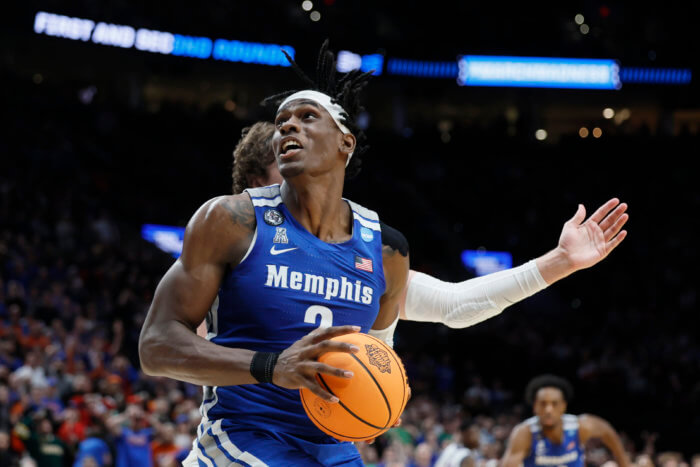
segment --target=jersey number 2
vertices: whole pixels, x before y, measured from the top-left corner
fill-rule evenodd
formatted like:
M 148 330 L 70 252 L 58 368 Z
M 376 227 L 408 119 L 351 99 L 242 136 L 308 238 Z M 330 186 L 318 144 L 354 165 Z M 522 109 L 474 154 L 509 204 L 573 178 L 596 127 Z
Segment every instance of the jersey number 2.
M 333 326 L 333 314 L 332 310 L 324 306 L 316 305 L 312 305 L 306 310 L 305 315 L 304 322 L 311 324 L 316 324 L 317 320 L 317 316 L 320 316 L 320 323 L 318 324 L 318 328 L 325 328 Z

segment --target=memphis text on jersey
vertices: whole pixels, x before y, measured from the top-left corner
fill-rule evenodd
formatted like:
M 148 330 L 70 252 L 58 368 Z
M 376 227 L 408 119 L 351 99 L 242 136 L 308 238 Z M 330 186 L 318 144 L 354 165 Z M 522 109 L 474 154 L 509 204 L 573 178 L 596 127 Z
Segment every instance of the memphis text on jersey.
M 265 286 L 299 291 L 322 296 L 327 300 L 337 297 L 346 300 L 367 305 L 372 303 L 374 289 L 361 283 L 360 279 L 352 282 L 345 276 L 340 276 L 340 279 L 333 278 L 290 270 L 288 266 L 280 266 L 267 264 L 267 278 Z
M 535 458 L 535 464 L 544 466 L 563 465 L 574 462 L 578 459 L 578 451 L 573 451 L 562 455 L 556 456 L 537 455 Z

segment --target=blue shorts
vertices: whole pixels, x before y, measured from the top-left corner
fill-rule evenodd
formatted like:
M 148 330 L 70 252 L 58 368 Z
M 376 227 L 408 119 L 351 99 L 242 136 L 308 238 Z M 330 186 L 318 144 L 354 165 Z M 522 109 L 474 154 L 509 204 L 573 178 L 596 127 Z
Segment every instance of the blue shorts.
M 226 427 L 222 427 L 222 420 L 208 420 L 204 419 L 198 430 L 198 435 L 193 444 L 193 449 L 182 465 L 188 467 L 200 466 L 204 467 L 237 466 L 253 467 L 298 466 L 310 467 L 315 466 L 363 466 L 360 455 L 353 443 L 347 442 L 334 442 L 322 436 L 317 440 L 296 437 L 287 433 Z

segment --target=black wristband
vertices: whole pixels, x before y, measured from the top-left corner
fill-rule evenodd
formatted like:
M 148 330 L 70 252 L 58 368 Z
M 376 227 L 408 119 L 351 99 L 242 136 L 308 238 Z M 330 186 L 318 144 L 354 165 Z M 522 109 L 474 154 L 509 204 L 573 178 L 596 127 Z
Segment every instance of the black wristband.
M 250 372 L 257 381 L 261 383 L 272 383 L 274 368 L 280 353 L 268 352 L 256 352 L 251 361 L 250 368 Z

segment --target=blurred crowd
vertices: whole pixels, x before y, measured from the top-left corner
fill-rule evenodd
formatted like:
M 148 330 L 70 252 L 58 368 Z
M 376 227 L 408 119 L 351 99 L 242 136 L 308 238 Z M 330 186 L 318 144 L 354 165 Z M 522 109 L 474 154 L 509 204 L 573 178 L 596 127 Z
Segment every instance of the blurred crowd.
M 203 200 L 230 190 L 230 153 L 245 123 L 220 109 L 202 113 L 172 104 L 157 112 L 106 102 L 81 100 L 75 89 L 38 89 L 34 83 L 20 82 L 2 97 L 15 118 L 2 129 L 0 172 L 0 466 L 178 465 L 190 448 L 199 419 L 200 388 L 168 379 L 147 377 L 138 369 L 137 338 L 158 281 L 174 259 L 140 238 L 139 225 L 146 221 L 182 225 Z M 469 449 L 478 466 L 495 467 L 513 426 L 531 415 L 521 396 L 526 381 L 536 373 L 553 372 L 571 379 L 577 392 L 571 411 L 596 413 L 608 419 L 622 434 L 628 451 L 638 467 L 700 467 L 700 346 L 692 318 L 697 306 L 696 287 L 684 278 L 698 257 L 692 232 L 682 230 L 681 212 L 700 206 L 698 191 L 684 192 L 687 173 L 682 167 L 640 169 L 652 180 L 641 189 L 625 187 L 633 217 L 630 239 L 602 269 L 616 284 L 600 284 L 594 271 L 545 291 L 488 322 L 466 330 L 451 330 L 432 324 L 400 323 L 395 346 L 405 362 L 413 392 L 401 424 L 371 444 L 358 444 L 367 466 L 433 466 L 446 449 Z M 470 242 L 476 248 L 485 237 L 512 250 L 519 263 L 554 246 L 561 219 L 537 208 L 548 193 L 535 191 L 498 209 L 509 219 L 499 226 L 483 220 L 489 210 L 470 194 L 458 208 L 448 202 L 463 188 L 454 174 L 465 174 L 487 198 L 506 187 L 521 194 L 553 174 L 549 163 L 515 163 L 510 149 L 528 142 L 471 143 L 503 154 L 501 163 L 445 158 L 443 165 L 419 156 L 440 141 L 440 134 L 416 129 L 413 139 L 388 134 L 370 141 L 374 152 L 388 156 L 367 158 L 365 173 L 348 188 L 353 198 L 385 214 L 390 224 L 402 229 L 411 242 L 412 267 L 453 281 L 469 277 L 453 253 Z M 645 146 L 682 154 L 697 146 L 697 139 L 657 140 L 647 135 L 647 139 L 610 141 L 608 156 L 623 145 L 641 150 Z M 441 145 L 436 153 L 448 154 L 463 150 L 479 128 L 454 131 L 451 145 Z M 592 442 L 587 451 L 587 464 L 611 466 L 610 456 L 601 446 Z M 567 207 L 579 194 L 561 180 L 550 187 Z M 652 227 L 657 218 L 640 214 L 642 209 L 665 213 L 663 229 Z M 675 207 L 666 201 L 682 191 L 689 205 Z M 586 150 L 564 140 L 560 147 L 570 155 Z M 654 185 L 651 175 L 670 177 L 668 188 Z M 396 195 L 407 200 L 395 209 L 385 208 Z M 646 229 L 652 245 L 632 239 Z M 540 152 L 546 162 L 557 156 L 552 148 Z M 546 234 L 531 240 L 523 235 L 528 229 Z M 575 161 L 571 170 L 586 170 Z M 413 227 L 411 218 L 424 221 Z

